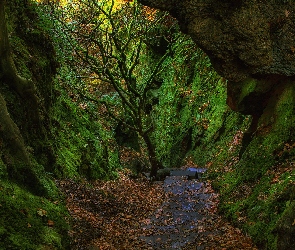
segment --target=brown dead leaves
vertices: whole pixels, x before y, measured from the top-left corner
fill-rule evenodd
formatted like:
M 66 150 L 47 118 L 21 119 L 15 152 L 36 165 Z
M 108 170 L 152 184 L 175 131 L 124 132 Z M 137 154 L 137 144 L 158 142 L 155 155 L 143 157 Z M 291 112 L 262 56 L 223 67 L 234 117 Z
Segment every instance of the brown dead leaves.
M 65 194 L 67 199 L 67 206 L 72 218 L 72 229 L 69 233 L 72 240 L 72 244 L 71 249 L 76 250 L 90 249 L 113 250 L 129 250 L 154 249 L 138 238 L 141 236 L 151 234 L 158 235 L 155 231 L 147 228 L 151 223 L 151 215 L 156 213 L 156 216 L 163 217 L 164 223 L 170 224 L 169 216 L 161 211 L 161 205 L 166 198 L 169 197 L 169 193 L 164 194 L 162 183 L 156 184 L 152 184 L 144 179 L 131 179 L 128 170 L 120 173 L 119 179 L 114 181 L 98 181 L 90 183 L 86 181 L 61 180 L 56 183 Z M 250 238 L 246 236 L 238 229 L 232 226 L 220 216 L 217 213 L 219 199 L 217 194 L 215 194 L 209 182 L 206 182 L 198 192 L 205 194 L 210 194 L 210 198 L 206 200 L 207 204 L 205 209 L 198 212 L 204 215 L 203 219 L 197 222 L 198 237 L 181 248 L 183 250 L 194 250 L 199 248 L 213 250 L 238 249 L 253 250 L 257 249 L 252 243 Z
M 146 249 L 141 241 L 136 238 L 139 231 L 140 223 L 150 215 L 162 202 L 164 196 L 161 185 L 157 184 L 151 184 L 144 179 L 140 179 L 134 180 L 130 178 L 128 171 L 120 172 L 119 179 L 114 181 L 97 181 L 93 183 L 83 182 L 76 182 L 72 180 L 66 180 L 58 181 L 58 185 L 67 197 L 67 207 L 73 219 L 72 224 L 72 231 L 69 232 L 72 239 L 72 249 L 89 249 L 90 246 L 93 249 Z
M 196 240 L 196 245 L 204 247 L 205 250 L 258 250 L 252 242 L 251 238 L 246 235 L 239 229 L 234 227 L 217 213 L 218 204 L 219 202 L 218 195 L 214 193 L 210 182 L 206 182 L 205 186 L 201 192 L 206 193 L 210 193 L 212 194 L 208 201 L 209 206 L 207 207 L 206 211 L 202 211 L 205 216 L 202 220 L 200 220 L 198 225 L 199 229 L 200 235 Z

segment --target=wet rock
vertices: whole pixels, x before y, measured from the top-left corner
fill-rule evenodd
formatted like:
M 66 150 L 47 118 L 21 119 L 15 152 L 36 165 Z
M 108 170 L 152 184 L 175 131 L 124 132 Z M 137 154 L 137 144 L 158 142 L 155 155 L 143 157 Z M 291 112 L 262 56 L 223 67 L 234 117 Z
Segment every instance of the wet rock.
M 166 176 L 170 176 L 170 172 L 178 169 L 174 168 L 165 168 L 163 169 L 159 169 L 157 172 L 157 180 L 159 180 L 163 181 L 166 177 Z
M 170 174 L 172 176 L 186 176 L 190 179 L 196 179 L 197 177 L 197 172 L 195 171 L 179 170 L 173 170 L 175 171 L 171 171 Z
M 200 179 L 202 176 L 206 171 L 206 169 L 202 168 L 189 168 L 185 170 L 174 170 L 170 171 L 170 176 L 185 176 L 189 178 L 187 179 Z

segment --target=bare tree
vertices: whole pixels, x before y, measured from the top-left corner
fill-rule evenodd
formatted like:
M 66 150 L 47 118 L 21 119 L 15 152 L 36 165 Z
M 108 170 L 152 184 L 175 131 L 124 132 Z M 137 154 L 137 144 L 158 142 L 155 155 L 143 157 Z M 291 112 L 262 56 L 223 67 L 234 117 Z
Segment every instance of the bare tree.
M 158 169 L 163 167 L 156 157 L 156 148 L 152 140 L 150 135 L 154 128 L 153 119 L 150 113 L 148 92 L 154 87 L 156 80 L 164 66 L 163 65 L 168 56 L 171 52 L 173 43 L 177 38 L 172 35 L 171 31 L 175 23 L 171 22 L 170 27 L 166 26 L 166 36 L 155 37 L 155 27 L 159 27 L 168 19 L 168 15 L 164 13 L 156 13 L 153 10 L 145 8 L 134 1 L 133 3 L 126 2 L 124 5 L 117 6 L 114 0 L 110 1 L 106 1 L 85 0 L 72 5 L 68 5 L 64 15 L 62 23 L 70 43 L 74 51 L 75 56 L 78 60 L 78 68 L 83 68 L 82 77 L 86 77 L 90 75 L 102 84 L 108 85 L 112 85 L 115 91 L 107 96 L 108 98 L 101 99 L 111 117 L 130 129 L 134 131 L 144 140 L 148 154 L 151 167 L 151 176 L 156 176 Z M 165 45 L 157 59 L 152 63 L 148 63 L 144 58 L 147 51 L 147 44 L 152 40 L 156 40 L 165 42 Z M 114 104 L 114 98 L 120 103 Z

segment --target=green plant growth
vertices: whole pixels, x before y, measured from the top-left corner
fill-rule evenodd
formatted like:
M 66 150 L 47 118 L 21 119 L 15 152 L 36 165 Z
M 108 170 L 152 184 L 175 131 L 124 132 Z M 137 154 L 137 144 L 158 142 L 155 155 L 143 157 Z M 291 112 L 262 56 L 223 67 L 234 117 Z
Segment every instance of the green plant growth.
M 250 120 L 249 117 L 241 115 L 230 110 L 226 103 L 226 80 L 220 77 L 213 69 L 208 57 L 201 51 L 194 48 L 192 52 L 189 52 L 192 64 L 191 74 L 187 74 L 183 69 L 179 71 L 183 73 L 182 78 L 186 84 L 185 91 L 180 93 L 178 97 L 178 102 L 174 109 L 173 113 L 181 118 L 177 118 L 181 125 L 179 129 L 187 129 L 190 133 L 190 146 L 188 156 L 193 157 L 194 161 L 197 165 L 204 166 L 209 163 L 219 162 L 232 156 L 237 154 L 236 147 L 239 147 L 238 142 L 228 151 L 231 142 L 236 137 L 239 130 L 241 133 L 247 129 Z M 181 81 L 177 81 L 177 87 L 182 90 L 185 85 L 181 85 Z M 171 133 L 170 141 L 173 141 L 174 134 L 180 134 L 180 132 Z M 176 139 L 175 144 L 181 144 Z
M 98 119 L 97 107 L 87 100 L 79 97 L 79 93 L 74 90 L 73 86 L 77 86 L 76 78 L 73 77 L 71 81 L 62 78 L 72 74 L 70 70 L 63 67 L 60 72 L 60 77 L 56 82 L 56 90 L 60 91 L 60 95 L 57 99 L 51 110 L 51 114 L 53 129 L 53 133 L 57 139 L 53 143 L 57 157 L 57 170 L 55 174 L 65 177 L 78 177 L 83 176 L 90 179 L 110 179 L 116 177 L 116 171 L 120 166 L 117 150 L 115 145 L 113 132 L 105 129 Z
M 56 196 L 49 200 L 32 194 L 24 189 L 24 188 L 6 181 L 2 181 L 0 187 L 0 249 L 22 249 L 27 250 L 36 249 L 65 249 L 69 247 L 69 240 L 66 236 L 69 229 L 65 219 L 68 218 L 68 213 L 63 203 L 61 197 Z
M 156 148 L 151 138 L 150 134 L 154 129 L 154 122 L 150 113 L 152 108 L 149 102 L 149 93 L 155 86 L 156 79 L 163 68 L 164 61 L 171 52 L 171 44 L 178 38 L 172 33 L 165 37 L 166 47 L 165 45 L 164 52 L 154 64 L 146 68 L 144 58 L 147 44 L 150 39 L 149 34 L 153 28 L 168 18 L 166 14 L 158 13 L 157 14 L 145 12 L 143 7 L 135 2 L 131 4 L 126 3 L 119 8 L 115 8 L 115 2 L 103 1 L 99 2 L 95 1 L 82 1 L 77 5 L 67 5 L 66 14 L 66 19 L 62 20 L 63 27 L 68 36 L 68 40 L 72 47 L 78 61 L 79 77 L 84 78 L 93 78 L 101 85 L 111 85 L 114 90 L 104 95 L 100 99 L 96 97 L 98 103 L 104 104 L 110 116 L 115 120 L 130 129 L 137 132 L 139 136 L 143 139 L 149 157 L 151 168 L 151 176 L 155 176 L 158 168 L 162 167 L 160 162 L 157 158 L 156 152 Z M 172 30 L 173 25 L 166 27 L 167 31 Z M 87 11 L 85 16 L 85 8 Z
M 0 60 L 0 93 L 1 116 L 0 123 L 0 176 L 1 180 L 0 191 L 0 249 L 68 249 L 68 215 L 64 204 L 53 181 L 55 177 L 79 177 L 84 176 L 91 179 L 100 178 L 108 179 L 116 177 L 116 169 L 120 166 L 116 149 L 114 145 L 112 131 L 106 131 L 98 121 L 97 109 L 81 99 L 75 88 L 78 83 L 71 70 L 68 70 L 64 63 L 67 59 L 57 45 L 64 45 L 62 35 L 53 33 L 54 22 L 44 8 L 31 1 L 1 1 Z
M 294 103 L 293 96 L 294 88 L 291 82 L 285 82 L 284 89 L 278 98 L 273 96 L 259 120 L 257 129 L 242 154 L 239 153 L 241 149 L 242 137 L 235 137 L 234 133 L 241 131 L 245 131 L 249 124 L 251 118 L 246 117 L 241 120 L 231 111 L 224 121 L 225 131 L 214 143 L 219 152 L 215 154 L 210 176 L 215 179 L 214 184 L 221 194 L 220 210 L 231 220 L 237 225 L 242 228 L 252 236 L 257 245 L 263 249 L 286 249 L 292 237 L 292 224 L 294 221 L 294 214 L 290 212 L 289 206 L 294 201 L 293 188 L 295 175 L 292 163 L 294 159 L 294 115 L 293 117 Z M 230 136 L 229 128 L 232 128 L 232 136 Z M 210 152 L 214 151 L 210 148 Z

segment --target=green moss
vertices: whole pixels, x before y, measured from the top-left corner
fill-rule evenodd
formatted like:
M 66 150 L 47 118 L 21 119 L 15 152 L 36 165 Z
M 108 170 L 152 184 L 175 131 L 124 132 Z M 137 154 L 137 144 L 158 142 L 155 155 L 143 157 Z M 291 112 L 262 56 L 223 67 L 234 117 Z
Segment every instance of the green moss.
M 27 66 L 30 60 L 31 55 L 30 54 L 28 50 L 28 48 L 23 39 L 20 38 L 16 36 L 10 40 L 11 46 L 13 49 L 14 61 L 17 68 L 19 74 L 28 79 L 32 79 L 32 73 Z M 21 57 L 22 59 L 20 60 L 19 58 Z
M 277 247 L 279 249 L 287 249 L 294 244 L 294 236 L 295 230 L 294 226 L 295 214 L 295 201 L 291 202 L 287 202 L 286 207 L 286 208 L 282 214 L 281 218 L 277 222 L 275 230 L 278 232 Z M 293 189 L 293 196 L 294 194 L 294 186 Z
M 62 94 L 56 101 L 51 110 L 52 121 L 56 126 L 52 129 L 56 139 L 54 142 L 55 152 L 57 155 L 57 166 L 54 173 L 59 176 L 78 177 L 81 175 L 87 178 L 94 179 L 110 179 L 116 177 L 116 170 L 121 167 L 119 160 L 118 153 L 114 145 L 115 145 L 112 131 L 105 131 L 98 120 L 91 118 L 92 111 L 79 107 L 79 101 L 75 102 L 69 98 L 67 92 L 56 84 Z M 91 107 L 89 102 L 89 109 L 93 108 Z
M 2 219 L 0 222 L 0 249 L 40 249 L 46 246 L 50 246 L 54 249 L 66 249 L 69 243 L 67 234 L 68 226 L 66 219 L 68 216 L 67 210 L 60 197 L 52 201 L 41 197 L 35 196 L 21 188 L 15 184 L 2 181 L 0 187 L 0 216 Z M 53 221 L 54 225 L 48 224 L 49 221 Z
M 85 110 L 78 105 L 86 100 L 79 99 L 77 104 L 68 96 L 77 82 L 74 80 L 76 75 L 71 72 L 61 69 L 59 78 L 54 81 L 58 65 L 57 61 L 62 59 L 57 57 L 50 32 L 52 23 L 40 9 L 31 1 L 13 1 L 7 1 L 8 26 L 13 57 L 18 73 L 23 77 L 33 80 L 36 89 L 37 103 L 32 103 L 30 98 L 23 98 L 2 81 L 0 85 L 0 90 L 5 99 L 10 117 L 19 129 L 25 144 L 25 150 L 29 155 L 32 165 L 32 172 L 16 173 L 24 180 L 23 185 L 15 183 L 14 175 L 9 176 L 7 168 L 17 169 L 16 165 L 11 166 L 15 156 L 10 151 L 10 145 L 0 137 L 0 249 L 69 249 L 68 225 L 67 221 L 69 216 L 62 197 L 60 196 L 52 177 L 76 177 L 85 176 L 92 179 L 100 178 L 105 179 L 116 178 L 116 168 L 120 167 L 117 151 L 113 142 L 113 131 L 107 131 L 99 124 L 96 107 L 90 107 Z M 34 187 L 34 195 L 28 189 L 33 181 L 37 183 Z M 35 195 L 36 193 L 45 197 Z
M 257 85 L 257 80 L 253 79 L 254 78 L 251 78 L 247 79 L 237 84 L 241 85 L 241 88 L 239 98 L 239 103 L 242 102 L 243 99 L 252 92 L 254 91 Z
M 221 145 L 221 152 L 215 159 L 215 171 L 210 176 L 215 178 L 215 185 L 219 190 L 221 194 L 221 200 L 220 209 L 227 217 L 250 234 L 253 238 L 257 245 L 264 249 L 280 249 L 280 245 L 282 241 L 278 235 L 278 223 L 281 219 L 283 214 L 287 214 L 288 205 L 294 198 L 293 191 L 290 191 L 295 178 L 290 164 L 295 159 L 294 142 L 294 128 L 295 124 L 294 117 L 294 88 L 293 84 L 287 82 L 279 95 L 275 95 L 270 99 L 269 104 L 265 109 L 259 121 L 256 133 L 247 147 L 241 158 L 235 162 L 227 159 L 231 159 L 236 153 L 231 154 L 226 153 L 225 147 L 230 141 L 228 136 L 230 130 L 227 130 L 224 137 L 219 137 L 220 140 L 224 139 L 223 145 L 216 141 L 214 145 Z M 238 125 L 237 121 L 231 116 L 229 121 L 225 121 L 226 127 L 232 128 L 234 124 Z M 226 164 L 231 166 L 231 172 L 218 172 L 218 169 L 223 170 Z M 288 221 L 287 216 L 284 223 Z M 237 146 L 236 151 L 240 150 Z M 284 233 L 287 235 L 288 230 Z

